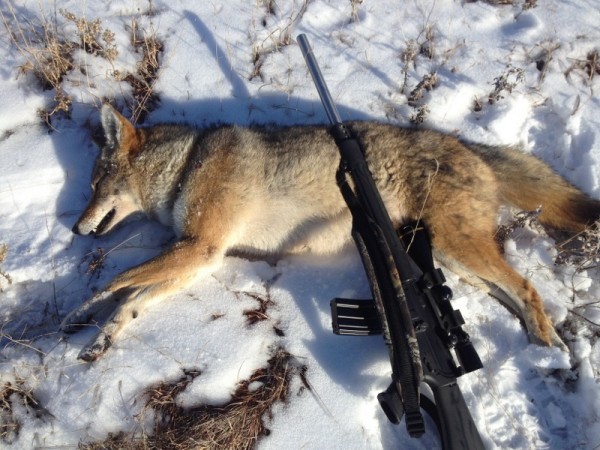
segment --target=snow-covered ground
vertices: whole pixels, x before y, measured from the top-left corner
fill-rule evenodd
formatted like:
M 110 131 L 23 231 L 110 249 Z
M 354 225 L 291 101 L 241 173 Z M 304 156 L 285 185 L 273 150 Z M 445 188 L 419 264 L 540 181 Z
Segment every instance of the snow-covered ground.
M 239 382 L 267 363 L 274 347 L 282 346 L 305 367 L 310 390 L 296 376 L 287 403 L 275 405 L 272 419 L 265 418 L 270 434 L 259 441 L 258 448 L 328 449 L 441 448 L 432 426 L 421 440 L 410 439 L 403 427 L 389 424 L 375 398 L 389 383 L 390 367 L 382 337 L 359 338 L 337 337 L 330 332 L 329 299 L 338 296 L 363 298 L 370 293 L 355 250 L 323 259 L 308 255 L 284 259 L 274 265 L 229 257 L 223 269 L 139 316 L 101 360 L 89 365 L 75 359 L 92 330 L 66 336 L 56 331 L 63 316 L 120 272 L 159 253 L 171 243 L 171 232 L 150 221 L 132 222 L 103 238 L 76 237 L 70 230 L 90 195 L 89 176 L 97 151 L 89 135 L 99 122 L 98 107 L 108 98 L 121 107 L 131 103 L 132 87 L 113 74 L 135 73 L 142 54 L 131 45 L 132 27 L 163 42 L 154 90 L 159 99 L 143 124 L 184 121 L 200 126 L 207 123 L 324 123 L 326 118 L 294 37 L 306 33 L 344 119 L 375 119 L 409 126 L 411 117 L 430 127 L 483 143 L 517 145 L 541 158 L 591 196 L 600 198 L 600 38 L 600 10 L 596 0 L 487 2 L 362 0 L 302 0 L 202 2 L 154 0 L 42 1 L 11 0 L 0 3 L 5 26 L 0 27 L 0 239 L 9 251 L 0 266 L 0 315 L 1 319 L 0 380 L 4 394 L 8 383 L 34 398 L 38 407 L 26 407 L 18 394 L 0 398 L 1 448 L 75 448 L 79 442 L 102 440 L 110 433 L 140 431 L 144 391 L 160 382 L 180 379 L 184 370 L 202 371 L 177 399 L 184 406 L 227 403 Z M 555 265 L 554 240 L 526 227 L 514 232 L 505 245 L 509 262 L 533 281 L 571 348 L 571 358 L 558 350 L 530 345 L 517 319 L 493 300 L 447 272 L 447 278 L 485 368 L 460 378 L 460 386 L 487 448 L 594 449 L 600 445 L 600 345 L 597 340 L 600 290 L 597 267 L 577 272 L 571 265 Z M 26 66 L 28 53 L 18 29 L 29 36 L 38 23 L 53 24 L 61 35 L 76 41 L 76 26 L 60 9 L 91 21 L 100 18 L 100 29 L 113 31 L 117 56 L 111 61 L 97 53 L 72 50 L 73 66 L 59 83 L 72 102 L 71 118 L 52 117 L 52 130 L 40 123 L 38 111 L 51 103 L 56 91 L 43 89 Z M 266 319 L 249 326 L 244 312 L 258 307 L 258 296 L 271 299 Z M 416 89 L 425 76 L 436 73 L 434 89 Z M 30 47 L 43 45 L 33 38 Z

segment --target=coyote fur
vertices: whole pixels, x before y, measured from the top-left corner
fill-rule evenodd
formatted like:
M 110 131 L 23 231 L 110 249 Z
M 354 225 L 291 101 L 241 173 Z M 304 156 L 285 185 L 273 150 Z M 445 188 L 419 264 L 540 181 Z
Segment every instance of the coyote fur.
M 122 328 L 154 300 L 181 289 L 194 277 L 216 271 L 226 255 L 235 252 L 257 256 L 282 255 L 298 252 L 333 253 L 351 241 L 351 216 L 334 177 L 339 163 L 339 151 L 325 126 L 255 127 L 222 126 L 200 129 L 179 125 L 159 125 L 137 129 L 111 106 L 105 105 L 100 112 L 106 142 L 94 166 L 92 181 L 93 197 L 72 230 L 79 235 L 103 235 L 132 213 L 142 212 L 174 228 L 179 240 L 166 252 L 117 276 L 110 284 L 68 315 L 61 325 L 63 331 L 72 333 L 91 320 L 95 314 L 112 302 L 118 306 L 78 356 L 90 362 L 100 357 L 110 346 Z M 553 228 L 578 232 L 600 219 L 600 201 L 587 197 L 536 158 L 514 149 L 462 143 L 458 138 L 432 131 L 408 129 L 374 122 L 354 122 L 349 125 L 362 144 L 367 162 L 394 225 L 398 227 L 409 220 L 423 219 L 430 232 L 437 260 L 466 280 L 500 299 L 523 320 L 532 342 L 566 348 L 546 313 L 536 288 L 506 263 L 494 238 L 500 204 L 509 204 L 530 212 L 541 206 L 540 222 Z

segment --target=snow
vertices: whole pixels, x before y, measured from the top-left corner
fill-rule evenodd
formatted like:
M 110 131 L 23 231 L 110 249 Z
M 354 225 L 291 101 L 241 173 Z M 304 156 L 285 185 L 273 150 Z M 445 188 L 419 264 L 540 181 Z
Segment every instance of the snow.
M 200 2 L 123 0 L 42 2 L 21 0 L 0 5 L 5 22 L 14 27 L 13 11 L 21 24 L 36 23 L 41 17 L 58 22 L 63 33 L 74 33 L 74 25 L 57 12 L 58 7 L 90 20 L 101 18 L 101 26 L 114 32 L 119 55 L 112 63 L 80 51 L 73 56 L 85 72 L 73 70 L 62 81 L 62 88 L 74 98 L 71 119 L 56 119 L 51 130 L 40 123 L 37 111 L 53 99 L 53 91 L 43 91 L 32 75 L 20 72 L 27 59 L 0 26 L 0 212 L 0 241 L 9 247 L 0 269 L 13 283 L 0 276 L 0 316 L 2 321 L 0 384 L 22 382 L 48 414 L 37 416 L 13 399 L 13 415 L 21 429 L 0 444 L 4 448 L 75 448 L 78 443 L 104 439 L 110 433 L 139 431 L 144 390 L 160 382 L 180 379 L 183 369 L 202 371 L 177 399 L 184 406 L 227 403 L 239 382 L 267 364 L 273 347 L 282 346 L 306 367 L 310 393 L 295 379 L 287 404 L 276 404 L 272 419 L 265 419 L 271 433 L 257 442 L 260 449 L 291 448 L 320 449 L 441 448 L 431 420 L 424 438 L 411 440 L 403 426 L 389 424 L 375 398 L 390 382 L 390 367 L 382 337 L 354 338 L 333 336 L 330 328 L 329 299 L 341 296 L 365 299 L 370 293 L 355 249 L 324 259 L 309 255 L 286 258 L 274 265 L 230 257 L 219 271 L 139 315 L 101 360 L 86 365 L 75 358 L 93 330 L 65 336 L 57 330 L 62 317 L 120 272 L 161 252 L 173 241 L 171 231 L 146 220 L 132 222 L 99 239 L 74 236 L 70 230 L 89 197 L 89 176 L 97 150 L 90 137 L 103 99 L 116 99 L 120 107 L 132 89 L 110 74 L 133 72 L 141 55 L 130 47 L 129 30 L 135 18 L 141 30 L 153 30 L 164 45 L 155 92 L 160 100 L 144 123 L 185 121 L 199 126 L 213 122 L 256 123 L 324 123 L 326 118 L 294 37 L 301 32 L 308 36 L 327 83 L 344 119 L 373 119 L 406 125 L 416 112 L 407 99 L 424 75 L 436 71 L 438 83 L 417 102 L 428 107 L 424 125 L 482 143 L 518 146 L 539 157 L 588 194 L 600 197 L 600 101 L 596 93 L 600 78 L 585 71 L 586 56 L 600 47 L 600 10 L 595 2 L 547 0 L 528 10 L 520 0 L 513 5 L 493 5 L 485 2 L 277 0 L 270 15 L 263 1 Z M 597 267 L 577 273 L 572 266 L 554 266 L 554 240 L 533 230 L 519 230 L 505 243 L 508 262 L 534 282 L 558 327 L 564 326 L 571 354 L 530 344 L 518 320 L 500 305 L 447 270 L 445 274 L 485 368 L 459 378 L 460 387 L 487 448 L 593 449 L 600 445 L 599 328 L 571 313 L 575 311 L 598 323 L 600 287 Z M 257 306 L 253 293 L 271 297 L 267 320 L 248 326 L 244 312 Z M 497 79 L 512 68 L 522 71 L 523 80 L 511 72 L 506 81 L 515 85 L 492 104 L 487 101 Z M 425 50 L 408 63 L 402 57 L 413 44 Z M 103 265 L 93 274 L 87 269 L 104 252 Z M 352 3 L 357 5 L 357 17 L 352 20 Z

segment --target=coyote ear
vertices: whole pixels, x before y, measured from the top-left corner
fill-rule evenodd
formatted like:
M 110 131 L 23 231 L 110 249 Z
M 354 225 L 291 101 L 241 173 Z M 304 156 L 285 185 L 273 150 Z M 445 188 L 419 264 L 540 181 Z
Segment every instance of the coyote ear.
M 128 120 L 109 104 L 104 104 L 101 111 L 101 120 L 107 143 L 113 145 L 116 147 L 123 142 L 123 140 L 135 134 L 135 128 Z
M 134 145 L 133 145 L 137 135 L 135 128 L 132 123 L 123 116 L 109 104 L 104 104 L 101 110 L 101 121 L 105 136 L 107 145 L 113 149 L 118 149 L 128 151 L 133 150 Z

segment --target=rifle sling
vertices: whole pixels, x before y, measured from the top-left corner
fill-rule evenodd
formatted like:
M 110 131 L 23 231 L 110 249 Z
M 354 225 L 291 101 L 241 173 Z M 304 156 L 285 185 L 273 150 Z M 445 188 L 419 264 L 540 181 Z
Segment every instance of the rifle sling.
M 419 396 L 420 398 L 419 386 L 423 378 L 420 355 L 416 335 L 395 261 L 383 234 L 376 221 L 369 216 L 349 184 L 346 175 L 348 173 L 343 160 L 338 173 L 338 184 L 353 217 L 353 225 L 352 234 L 360 254 L 380 316 L 385 340 L 389 350 L 392 364 L 392 376 L 396 392 L 400 396 L 405 415 L 407 430 L 412 437 L 420 436 L 424 431 L 424 421 L 420 409 Z

